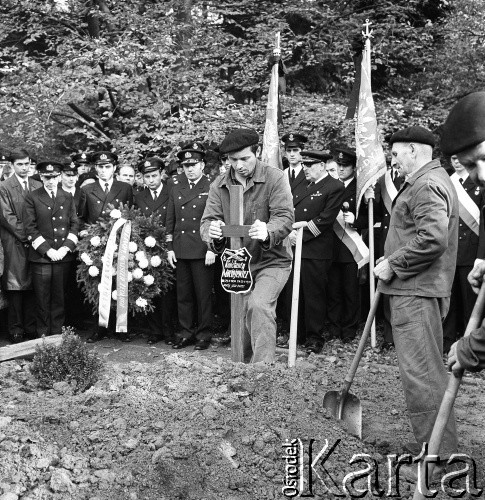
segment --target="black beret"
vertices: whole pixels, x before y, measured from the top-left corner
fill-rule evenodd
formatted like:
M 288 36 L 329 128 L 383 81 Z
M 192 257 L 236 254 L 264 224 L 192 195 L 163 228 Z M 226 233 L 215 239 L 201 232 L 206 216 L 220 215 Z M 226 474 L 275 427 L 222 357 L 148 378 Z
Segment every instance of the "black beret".
M 233 130 L 226 135 L 220 146 L 220 154 L 226 154 L 244 149 L 246 147 L 255 145 L 259 143 L 259 136 L 257 132 L 253 129 L 247 129 L 242 128 Z
M 88 153 L 82 152 L 84 153 L 78 153 L 71 156 L 72 161 L 77 165 L 80 164 L 88 164 L 90 161 L 90 156 Z
M 343 147 L 337 147 L 339 148 L 334 148 L 332 157 L 338 164 L 343 165 L 349 165 L 356 166 L 356 162 L 357 160 L 355 151 L 349 148 Z
M 316 163 L 325 162 L 331 158 L 332 158 L 332 155 L 328 153 L 323 151 L 311 150 L 305 150 L 300 153 L 302 160 L 302 164 L 312 164 Z
M 453 155 L 478 144 L 485 141 L 485 92 L 474 92 L 460 99 L 452 108 L 444 124 L 441 139 L 441 148 L 444 154 L 449 155 Z
M 419 126 L 413 126 L 400 130 L 394 133 L 391 137 L 389 143 L 391 145 L 397 142 L 408 142 L 406 143 L 414 142 L 422 144 L 426 144 L 434 147 L 436 142 L 433 134 L 427 129 L 423 127 Z
M 138 170 L 143 174 L 155 171 L 162 171 L 165 167 L 164 161 L 157 157 L 150 157 L 141 162 L 138 166 Z
M 90 158 L 91 161 L 96 164 L 102 164 L 109 163 L 116 164 L 118 160 L 118 156 L 114 153 L 107 151 L 102 151 L 94 153 L 93 153 Z
M 285 148 L 294 147 L 300 147 L 308 141 L 307 137 L 301 134 L 295 133 L 291 133 L 289 134 L 285 134 L 281 139 L 283 143 L 284 141 Z
M 66 163 L 64 165 L 62 171 L 67 174 L 77 175 L 78 174 L 77 167 L 76 163 L 73 160 L 72 162 Z
M 37 164 L 37 170 L 39 174 L 48 177 L 52 177 L 56 176 L 60 174 L 64 167 L 62 163 L 55 161 L 44 161 Z

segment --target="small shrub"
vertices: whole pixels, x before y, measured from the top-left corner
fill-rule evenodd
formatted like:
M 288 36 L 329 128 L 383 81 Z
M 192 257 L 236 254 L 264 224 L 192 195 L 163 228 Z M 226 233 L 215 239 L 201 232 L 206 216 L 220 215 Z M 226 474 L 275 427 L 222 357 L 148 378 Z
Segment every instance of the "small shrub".
M 51 389 L 54 383 L 64 381 L 71 383 L 74 387 L 75 392 L 83 392 L 95 384 L 100 377 L 103 367 L 103 363 L 94 353 L 90 352 L 84 343 L 71 327 L 63 328 L 62 343 L 58 346 L 48 345 L 44 343 L 37 347 L 30 370 L 42 388 Z

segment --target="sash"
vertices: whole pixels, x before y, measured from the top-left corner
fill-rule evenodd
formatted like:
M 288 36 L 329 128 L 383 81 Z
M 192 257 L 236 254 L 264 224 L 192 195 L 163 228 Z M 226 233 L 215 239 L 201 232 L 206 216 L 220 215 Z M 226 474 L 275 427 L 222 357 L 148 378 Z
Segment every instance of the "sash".
M 457 173 L 453 173 L 450 178 L 456 190 L 459 202 L 459 216 L 470 229 L 478 236 L 479 230 L 480 210 L 459 181 L 459 177 Z
M 122 230 L 118 251 L 117 274 L 117 304 L 116 327 L 116 332 L 127 332 L 128 294 L 128 262 L 129 250 L 128 250 L 131 233 L 131 221 L 127 221 Z
M 333 226 L 333 229 L 338 238 L 344 243 L 351 253 L 359 269 L 369 262 L 369 250 L 363 241 L 362 238 L 357 231 L 344 222 L 342 210 L 340 211 Z
M 382 196 L 384 204 L 388 213 L 391 214 L 392 204 L 393 201 L 397 195 L 398 192 L 392 180 L 391 175 L 392 170 L 388 170 L 384 175 L 384 188 L 382 191 Z
M 122 227 L 127 221 L 126 219 L 120 218 L 114 224 L 107 242 L 103 259 L 103 264 L 100 287 L 99 306 L 99 318 L 98 322 L 99 326 L 104 327 L 108 326 L 111 302 L 112 280 L 112 268 L 114 253 L 117 247 L 116 242 L 116 236 L 118 229 Z

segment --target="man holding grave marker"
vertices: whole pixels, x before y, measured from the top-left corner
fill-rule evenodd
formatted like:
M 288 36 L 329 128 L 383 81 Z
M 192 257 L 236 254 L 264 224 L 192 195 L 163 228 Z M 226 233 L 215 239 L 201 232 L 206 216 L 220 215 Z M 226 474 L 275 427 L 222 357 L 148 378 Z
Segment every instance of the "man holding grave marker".
M 276 343 L 276 326 L 275 315 L 276 301 L 288 278 L 291 270 L 292 254 L 287 237 L 291 231 L 294 220 L 293 200 L 287 176 L 283 171 L 263 164 L 256 158 L 259 148 L 259 136 L 254 129 L 236 129 L 227 134 L 220 147 L 221 154 L 227 154 L 231 167 L 224 175 L 217 178 L 211 186 L 207 203 L 201 222 L 201 237 L 213 251 L 222 252 L 226 244 L 220 227 L 230 222 L 230 204 L 229 185 L 239 185 L 243 186 L 243 214 L 244 224 L 250 225 L 249 236 L 243 239 L 243 245 L 252 257 L 250 263 L 250 269 L 253 279 L 253 287 L 244 297 L 244 357 L 244 361 L 274 363 Z

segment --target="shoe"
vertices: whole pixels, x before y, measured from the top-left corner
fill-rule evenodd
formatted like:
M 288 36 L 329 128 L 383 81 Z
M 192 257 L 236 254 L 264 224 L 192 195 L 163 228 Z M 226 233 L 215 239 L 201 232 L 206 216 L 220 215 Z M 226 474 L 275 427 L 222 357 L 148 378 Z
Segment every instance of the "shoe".
M 278 337 L 276 341 L 276 346 L 282 348 L 288 348 L 289 336 L 287 335 L 282 335 Z
M 355 338 L 356 337 L 352 337 L 348 336 L 350 337 L 342 337 L 341 340 L 342 343 L 345 344 L 351 343 Z
M 408 442 L 403 444 L 403 451 L 410 454 L 414 457 L 416 457 L 420 455 L 422 451 L 422 445 L 416 442 Z
M 173 344 L 177 343 L 177 340 L 173 337 L 169 337 L 164 340 L 165 344 L 169 345 L 173 345 Z
M 205 350 L 210 347 L 210 340 L 198 340 L 195 345 L 194 348 L 194 350 Z
M 152 335 L 148 337 L 147 342 L 147 343 L 151 345 L 154 344 L 158 343 L 158 342 L 162 341 L 162 338 L 158 336 Z
M 194 344 L 194 340 L 191 338 L 182 338 L 182 339 L 173 344 L 172 347 L 174 349 L 181 349 L 189 346 Z
M 132 339 L 128 333 L 129 332 L 116 332 L 116 335 L 122 342 L 127 343 L 132 341 Z
M 323 348 L 323 342 L 316 340 L 312 340 L 314 341 L 308 341 L 305 345 L 305 349 L 307 353 L 313 353 L 317 354 L 321 352 Z
M 413 464 L 411 465 L 403 465 L 399 468 L 399 472 L 405 480 L 412 483 L 416 483 L 418 479 L 418 464 Z M 440 480 L 446 469 L 442 466 L 435 464 L 431 478 L 431 483 Z M 424 468 L 421 464 L 422 472 L 424 472 Z
M 380 346 L 379 349 L 380 352 L 385 352 L 391 350 L 393 347 L 394 349 L 394 343 L 392 342 L 383 341 Z
M 86 343 L 94 343 L 99 341 L 102 340 L 103 336 L 102 335 L 99 331 L 95 331 L 93 334 L 86 339 Z
M 24 334 L 22 333 L 15 333 L 11 335 L 12 343 L 16 344 L 19 343 L 24 342 L 25 338 Z

